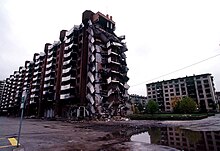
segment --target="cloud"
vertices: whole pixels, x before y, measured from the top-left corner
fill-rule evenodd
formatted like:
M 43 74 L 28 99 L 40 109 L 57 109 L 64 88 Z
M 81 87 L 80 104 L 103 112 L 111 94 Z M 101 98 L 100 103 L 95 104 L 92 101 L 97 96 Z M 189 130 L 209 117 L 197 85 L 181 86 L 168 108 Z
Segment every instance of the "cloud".
M 220 53 L 219 45 L 220 41 L 220 26 L 219 15 L 220 13 L 218 1 L 203 1 L 199 0 L 191 1 L 187 0 L 183 1 L 169 0 L 165 1 L 161 0 L 149 1 L 125 1 L 107 0 L 100 2 L 100 0 L 83 0 L 78 2 L 70 0 L 57 1 L 55 0 L 40 0 L 36 1 L 22 0 L 18 1 L 10 0 L 2 0 L 0 7 L 0 17 L 1 27 L 0 44 L 1 60 L 0 69 L 1 73 L 0 78 L 2 79 L 7 77 L 24 64 L 25 60 L 32 60 L 34 52 L 43 52 L 44 44 L 48 42 L 52 43 L 59 38 L 59 31 L 63 29 L 68 29 L 81 23 L 81 15 L 84 10 L 89 9 L 95 12 L 99 11 L 113 16 L 113 19 L 116 23 L 116 33 L 119 35 L 126 35 L 126 40 L 128 48 L 127 57 L 127 63 L 130 70 L 128 74 L 130 78 L 129 85 L 134 85 L 154 78 L 199 61 L 214 55 Z M 208 72 L 214 75 L 217 90 L 220 90 L 220 72 L 217 68 L 220 63 L 219 57 L 170 75 L 155 80 L 157 81 L 165 79 L 183 77 L 187 75 L 199 74 Z M 138 86 L 130 88 L 129 92 L 146 95 L 145 83 Z

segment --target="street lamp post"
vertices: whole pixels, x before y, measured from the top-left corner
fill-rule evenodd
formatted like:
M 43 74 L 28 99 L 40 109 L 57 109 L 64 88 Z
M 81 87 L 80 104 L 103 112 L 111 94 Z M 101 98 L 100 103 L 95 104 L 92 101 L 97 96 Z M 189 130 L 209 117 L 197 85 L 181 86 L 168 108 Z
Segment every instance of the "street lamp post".
M 21 110 L 21 115 L 19 127 L 18 138 L 17 147 L 19 147 L 19 143 L 20 139 L 21 129 L 23 117 L 24 111 L 25 102 L 27 97 L 27 94 L 26 89 L 24 92 L 23 90 L 22 97 L 20 108 Z

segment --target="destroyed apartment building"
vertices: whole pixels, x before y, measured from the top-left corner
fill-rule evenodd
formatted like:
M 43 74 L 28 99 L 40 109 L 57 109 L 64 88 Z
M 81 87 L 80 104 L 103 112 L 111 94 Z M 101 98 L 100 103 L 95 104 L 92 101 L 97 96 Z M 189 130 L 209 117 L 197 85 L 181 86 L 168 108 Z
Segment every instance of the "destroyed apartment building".
M 124 41 L 126 36 L 118 36 L 114 33 L 115 27 L 115 23 L 112 19 L 112 16 L 106 15 L 106 16 L 99 12 L 95 13 L 91 11 L 87 10 L 83 12 L 82 18 L 82 22 L 80 25 L 76 25 L 68 31 L 64 30 L 61 31 L 59 41 L 56 41 L 52 44 L 49 43 L 45 44 L 44 53 L 35 53 L 32 61 L 26 61 L 25 66 L 21 66 L 18 71 L 15 71 L 14 74 L 7 78 L 0 100 L 0 114 L 11 115 L 18 115 L 23 91 L 27 91 L 28 95 L 26 101 L 25 116 L 51 117 L 74 117 L 97 116 L 102 116 L 107 117 L 124 114 L 126 108 L 125 104 L 129 97 L 128 92 L 129 87 L 127 83 L 129 79 L 127 76 L 128 68 L 126 62 L 126 57 L 125 52 L 128 50 Z

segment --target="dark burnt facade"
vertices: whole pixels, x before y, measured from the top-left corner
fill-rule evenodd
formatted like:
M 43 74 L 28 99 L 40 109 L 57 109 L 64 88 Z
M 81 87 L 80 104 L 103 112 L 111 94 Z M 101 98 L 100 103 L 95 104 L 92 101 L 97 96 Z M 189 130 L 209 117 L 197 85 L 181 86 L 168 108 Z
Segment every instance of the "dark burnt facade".
M 111 16 L 106 15 L 106 16 L 99 12 L 95 13 L 91 11 L 85 11 L 82 15 L 82 23 L 79 25 L 75 25 L 71 30 L 61 30 L 59 40 L 51 44 L 49 43 L 45 44 L 44 53 L 35 53 L 33 60 L 25 63 L 25 67 L 20 67 L 15 81 L 18 81 L 17 85 L 19 86 L 16 92 L 15 97 L 18 103 L 20 103 L 20 99 L 23 91 L 27 90 L 28 94 L 26 102 L 26 115 L 29 116 L 33 115 L 38 116 L 53 117 L 57 116 L 68 117 L 75 117 L 99 115 L 102 116 L 111 116 L 120 114 L 123 109 L 125 109 L 125 102 L 129 97 L 127 91 L 129 87 L 127 83 L 128 79 L 127 74 L 128 70 L 126 62 L 126 57 L 125 52 L 128 50 L 124 41 L 125 36 L 118 36 L 114 33 L 115 27 L 115 22 L 113 21 Z M 6 81 L 6 89 L 8 89 L 7 79 Z M 9 78 L 9 82 L 11 82 L 12 78 Z

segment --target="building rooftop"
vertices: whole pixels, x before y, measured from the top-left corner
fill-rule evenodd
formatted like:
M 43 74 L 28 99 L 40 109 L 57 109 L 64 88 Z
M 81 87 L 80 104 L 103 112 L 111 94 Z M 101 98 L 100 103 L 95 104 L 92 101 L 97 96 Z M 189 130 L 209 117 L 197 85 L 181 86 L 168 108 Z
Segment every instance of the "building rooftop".
M 192 78 L 193 77 L 198 77 L 212 75 L 210 73 L 206 73 L 204 74 L 196 75 L 183 77 L 172 79 L 160 81 L 149 83 L 145 85 L 149 85 L 158 83 L 167 82 L 180 79 Z

